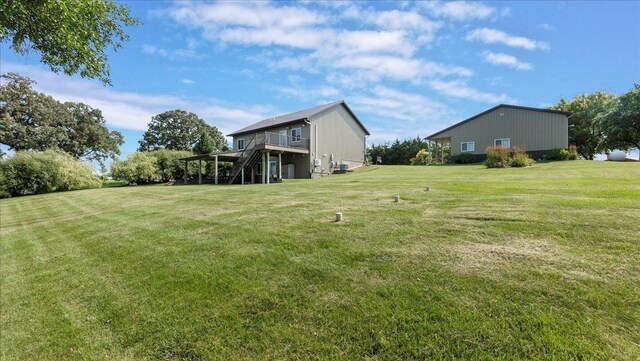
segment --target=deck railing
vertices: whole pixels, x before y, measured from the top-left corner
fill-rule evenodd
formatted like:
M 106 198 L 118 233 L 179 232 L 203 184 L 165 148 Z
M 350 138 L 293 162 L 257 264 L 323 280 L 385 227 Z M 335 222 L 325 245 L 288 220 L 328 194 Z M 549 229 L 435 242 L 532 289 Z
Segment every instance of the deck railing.
M 255 141 L 259 144 L 264 144 L 289 148 L 309 149 L 309 139 L 300 137 L 296 137 L 286 134 L 288 135 L 277 133 L 269 132 L 265 132 L 258 135 L 258 139 Z

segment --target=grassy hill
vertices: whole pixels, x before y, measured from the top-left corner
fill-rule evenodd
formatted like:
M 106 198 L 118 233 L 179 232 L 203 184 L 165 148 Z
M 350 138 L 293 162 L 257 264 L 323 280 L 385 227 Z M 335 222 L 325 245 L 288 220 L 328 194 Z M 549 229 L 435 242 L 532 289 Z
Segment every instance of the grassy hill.
M 0 200 L 1 359 L 429 359 L 447 358 L 640 359 L 640 168 L 639 164 L 578 161 L 540 164 L 528 169 L 485 169 L 481 166 L 370 167 L 351 174 L 268 185 L 224 186 L 146 186 L 98 189 Z M 344 212 L 343 223 L 333 223 L 336 211 Z

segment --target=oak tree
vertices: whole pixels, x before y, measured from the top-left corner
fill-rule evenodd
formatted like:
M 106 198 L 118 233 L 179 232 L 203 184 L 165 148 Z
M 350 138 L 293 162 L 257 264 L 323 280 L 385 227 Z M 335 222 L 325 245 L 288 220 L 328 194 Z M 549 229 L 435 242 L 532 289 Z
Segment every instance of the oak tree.
M 164 148 L 172 150 L 183 150 L 192 151 L 203 133 L 205 133 L 211 138 L 215 150 L 224 150 L 226 146 L 226 142 L 223 136 L 217 128 L 208 124 L 194 113 L 177 109 L 164 112 L 152 117 L 151 121 L 148 125 L 148 129 L 143 135 L 143 139 L 139 141 L 139 151 L 152 151 L 158 149 Z
M 102 0 L 4 0 L 0 2 L 0 42 L 9 42 L 16 53 L 26 56 L 32 49 L 41 54 L 41 62 L 47 65 L 56 73 L 61 71 L 68 75 L 79 74 L 83 77 L 96 78 L 106 84 L 110 84 L 110 73 L 106 51 L 110 49 L 116 50 L 122 47 L 123 42 L 129 39 L 122 28 L 139 24 L 138 20 L 130 15 L 127 7 L 111 1 Z
M 72 102 L 62 103 L 47 95 L 34 90 L 32 86 L 35 82 L 30 79 L 14 73 L 9 73 L 1 76 L 7 82 L 0 87 L 0 143 L 7 145 L 12 150 L 35 150 L 42 151 L 52 148 L 57 148 L 70 154 L 79 159 L 94 160 L 101 162 L 108 158 L 112 158 L 120 154 L 119 146 L 123 144 L 123 135 L 116 131 L 109 131 L 106 127 L 104 118 L 100 110 L 92 108 L 85 104 Z

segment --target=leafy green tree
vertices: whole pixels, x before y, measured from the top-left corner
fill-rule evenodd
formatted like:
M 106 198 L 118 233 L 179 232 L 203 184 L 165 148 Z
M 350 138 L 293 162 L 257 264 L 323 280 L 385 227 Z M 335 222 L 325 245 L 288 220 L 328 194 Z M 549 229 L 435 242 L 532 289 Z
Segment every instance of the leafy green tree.
M 77 158 L 102 161 L 108 158 L 113 158 L 120 154 L 119 147 L 124 143 L 124 139 L 121 133 L 116 131 L 109 131 L 104 123 L 106 123 L 101 111 L 82 103 L 66 102 L 64 105 L 69 113 L 71 118 L 67 124 L 67 130 L 58 145 L 59 148 L 73 155 Z
M 615 95 L 601 91 L 597 91 L 590 94 L 585 94 L 579 95 L 568 101 L 561 99 L 559 103 L 551 108 L 552 109 L 571 112 L 573 114 L 569 119 L 569 144 L 576 145 L 578 153 L 587 159 L 592 160 L 596 154 L 606 151 L 608 147 L 603 128 L 603 123 L 606 118 L 616 107 L 617 99 Z
M 100 110 L 92 108 L 84 104 L 69 102 L 62 104 L 51 97 L 36 91 L 31 86 L 35 83 L 30 79 L 14 73 L 9 73 L 1 77 L 7 80 L 6 84 L 0 86 L 0 143 L 8 145 L 12 150 L 38 150 L 42 151 L 52 148 L 58 148 L 70 154 L 79 159 L 96 160 L 101 162 L 108 158 L 112 158 L 120 154 L 118 147 L 124 143 L 122 134 L 116 131 L 109 131 L 105 125 L 105 120 Z
M 373 163 L 376 163 L 377 158 L 381 156 L 382 164 L 402 164 L 407 165 L 411 163 L 411 159 L 422 149 L 429 149 L 429 144 L 420 137 L 401 141 L 397 138 L 391 145 L 387 144 L 379 145 L 372 145 L 367 151 L 368 155 L 371 159 Z
M 97 78 L 106 84 L 110 84 L 110 74 L 106 52 L 110 49 L 117 50 L 129 39 L 122 28 L 139 24 L 138 20 L 130 16 L 128 8 L 113 1 L 101 0 L 2 0 L 0 4 L 0 42 L 10 42 L 13 50 L 22 55 L 29 54 L 32 49 L 41 54 L 41 62 L 47 65 L 56 73 L 61 71 L 69 75 L 79 73 L 82 77 Z
M 636 148 L 640 149 L 640 84 L 635 84 L 634 88 L 618 98 L 618 102 L 614 110 L 607 115 L 603 125 L 603 130 L 606 137 L 607 145 L 609 149 L 618 149 L 627 150 L 632 148 Z
M 200 138 L 196 144 L 193 149 L 194 154 L 207 154 L 211 153 L 215 151 L 215 145 L 208 133 L 204 132 L 203 132 L 200 137 Z
M 198 141 L 203 133 L 207 133 L 211 139 L 216 150 L 222 150 L 226 149 L 226 142 L 223 136 L 217 128 L 209 125 L 203 120 L 193 113 L 182 110 L 171 110 L 159 114 L 153 117 L 150 123 L 148 123 L 148 130 L 144 133 L 143 138 L 139 143 L 138 151 L 151 151 L 162 148 L 173 150 L 182 150 L 191 151 Z

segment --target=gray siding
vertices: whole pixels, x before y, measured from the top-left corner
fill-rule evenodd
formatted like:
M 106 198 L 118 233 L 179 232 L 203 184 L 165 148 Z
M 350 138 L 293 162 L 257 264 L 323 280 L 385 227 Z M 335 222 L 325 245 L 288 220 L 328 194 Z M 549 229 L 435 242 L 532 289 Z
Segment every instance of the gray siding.
M 310 139 L 310 166 L 313 171 L 312 176 L 317 176 L 325 174 L 329 174 L 333 171 L 330 166 L 330 162 L 345 163 L 349 164 L 351 168 L 364 164 L 365 156 L 365 152 L 366 132 L 343 106 L 337 106 L 310 119 L 311 126 Z M 321 167 L 315 167 L 313 163 L 316 158 L 321 160 Z
M 568 120 L 566 115 L 539 111 L 501 107 L 484 115 L 437 135 L 432 139 L 441 138 L 451 138 L 452 155 L 461 154 L 461 142 L 475 141 L 475 150 L 472 154 L 484 154 L 487 147 L 492 146 L 495 139 L 510 138 L 511 147 L 516 146 L 524 148 L 528 151 L 538 151 L 568 147 Z
M 297 154 L 287 154 L 282 157 L 282 162 L 283 166 L 290 164 L 294 164 L 295 170 L 295 178 L 299 179 L 310 178 L 310 163 L 309 159 L 310 159 L 309 155 Z

